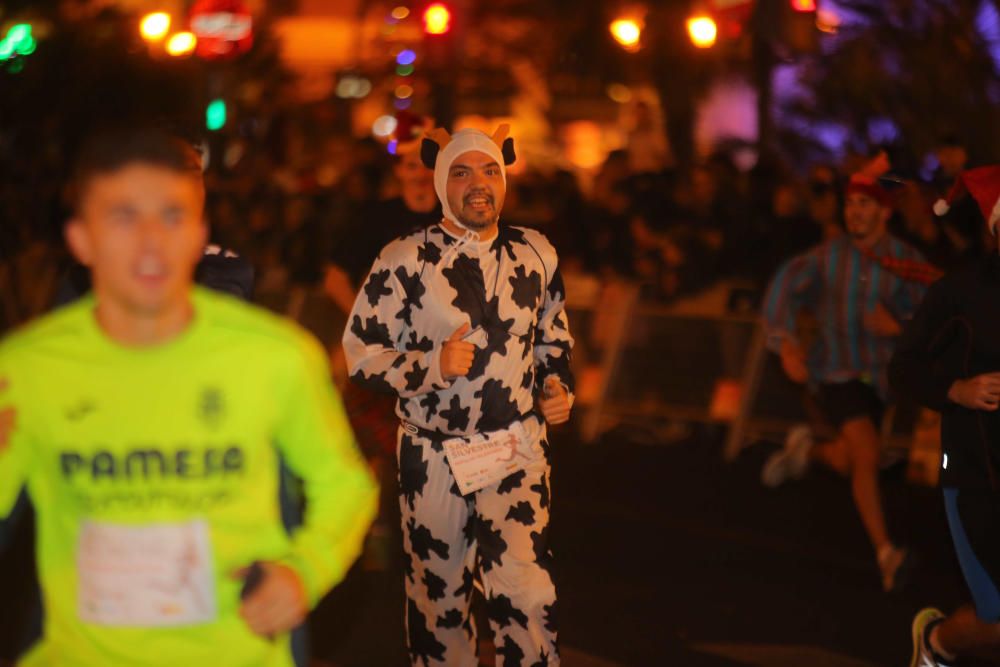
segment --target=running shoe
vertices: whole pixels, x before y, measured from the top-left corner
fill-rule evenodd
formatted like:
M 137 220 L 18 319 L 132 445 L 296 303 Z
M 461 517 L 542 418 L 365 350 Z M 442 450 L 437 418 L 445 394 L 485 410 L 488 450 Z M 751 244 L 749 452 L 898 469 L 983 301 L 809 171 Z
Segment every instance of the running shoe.
M 913 652 L 910 667 L 952 667 L 952 663 L 947 662 L 935 654 L 930 645 L 929 639 L 931 629 L 946 618 L 940 610 L 933 608 L 926 608 L 917 613 L 912 624 L 912 638 Z
M 810 460 L 810 452 L 814 443 L 814 437 L 809 425 L 801 424 L 794 427 L 788 432 L 783 449 L 770 456 L 761 471 L 761 480 L 764 485 L 771 488 L 779 486 L 789 479 L 800 479 L 808 469 Z

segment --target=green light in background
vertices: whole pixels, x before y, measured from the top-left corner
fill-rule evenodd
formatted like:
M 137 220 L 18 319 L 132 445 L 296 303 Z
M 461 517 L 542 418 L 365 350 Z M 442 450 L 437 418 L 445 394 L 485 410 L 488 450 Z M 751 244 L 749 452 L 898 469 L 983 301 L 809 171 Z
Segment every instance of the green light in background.
M 16 24 L 9 29 L 7 37 L 12 43 L 16 45 L 31 37 L 32 29 L 30 24 Z
M 25 56 L 34 53 L 37 48 L 37 41 L 33 38 L 29 36 L 28 38 L 17 45 L 16 50 L 18 53 Z
M 414 67 L 411 63 L 411 65 L 401 65 L 397 66 L 396 71 L 397 75 L 405 77 L 411 75 L 414 71 Z
M 227 119 L 227 108 L 224 99 L 215 99 L 208 104 L 206 111 L 206 126 L 209 131 L 216 131 L 221 129 L 225 126 Z
M 24 55 L 29 55 L 35 51 L 37 47 L 37 42 L 32 35 L 32 28 L 30 24 L 23 23 L 12 26 L 4 39 L 0 40 L 0 60 L 5 60 L 9 59 L 17 54 Z

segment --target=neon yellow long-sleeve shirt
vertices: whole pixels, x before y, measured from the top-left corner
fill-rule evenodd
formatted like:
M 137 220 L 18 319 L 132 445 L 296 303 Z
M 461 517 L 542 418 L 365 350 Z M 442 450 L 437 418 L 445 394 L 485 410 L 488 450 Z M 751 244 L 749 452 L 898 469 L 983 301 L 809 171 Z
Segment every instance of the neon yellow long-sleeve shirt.
M 194 289 L 195 320 L 179 337 L 165 344 L 146 348 L 126 348 L 111 341 L 96 324 L 93 298 L 86 298 L 42 319 L 0 342 L 0 376 L 9 382 L 0 392 L 0 407 L 14 406 L 18 421 L 9 444 L 0 453 L 0 519 L 8 514 L 20 488 L 26 483 L 37 512 L 37 555 L 45 609 L 44 638 L 22 659 L 25 665 L 292 665 L 287 636 L 272 641 L 253 635 L 238 615 L 240 583 L 231 573 L 257 559 L 284 562 L 300 575 L 312 604 L 343 576 L 356 557 L 376 508 L 377 491 L 328 376 L 326 359 L 316 341 L 294 325 L 229 297 Z M 280 521 L 277 450 L 303 482 L 308 508 L 303 526 L 289 538 Z

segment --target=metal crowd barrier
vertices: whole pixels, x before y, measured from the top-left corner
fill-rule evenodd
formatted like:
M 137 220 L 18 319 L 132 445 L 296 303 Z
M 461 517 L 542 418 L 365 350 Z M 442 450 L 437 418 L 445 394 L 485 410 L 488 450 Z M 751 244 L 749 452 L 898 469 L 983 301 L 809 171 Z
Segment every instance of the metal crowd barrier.
M 620 425 L 649 425 L 659 423 L 711 423 L 727 427 L 723 456 L 732 461 L 746 445 L 764 439 L 780 442 L 795 423 L 808 422 L 824 430 L 816 410 L 809 410 L 803 387 L 786 379 L 777 357 L 766 350 L 764 332 L 757 316 L 724 315 L 728 295 L 736 285 L 723 284 L 706 297 L 665 307 L 642 303 L 637 287 L 622 283 L 600 284 L 590 278 L 567 278 L 568 315 L 576 343 L 574 364 L 578 381 L 576 412 L 583 442 L 593 442 L 610 429 Z M 890 405 L 882 426 L 886 460 L 905 457 L 913 442 L 921 442 L 921 466 L 933 470 L 933 417 L 911 406 Z M 914 439 L 914 425 L 921 434 Z

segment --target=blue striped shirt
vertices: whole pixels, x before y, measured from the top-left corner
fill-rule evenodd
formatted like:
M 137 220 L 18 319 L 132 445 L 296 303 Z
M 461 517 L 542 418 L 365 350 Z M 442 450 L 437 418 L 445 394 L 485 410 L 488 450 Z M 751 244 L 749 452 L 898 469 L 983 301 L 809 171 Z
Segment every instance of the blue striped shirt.
M 924 261 L 919 252 L 896 238 L 887 235 L 871 249 L 871 257 L 860 251 L 847 236 L 836 238 L 788 261 L 778 269 L 766 294 L 763 314 L 769 348 L 778 353 L 783 339 L 797 339 L 797 320 L 801 311 L 810 311 L 815 317 L 819 327 L 817 340 L 808 352 L 809 380 L 824 383 L 835 383 L 858 379 L 872 384 L 884 399 L 888 392 L 886 369 L 894 348 L 894 338 L 875 334 L 864 326 L 864 316 L 881 303 L 900 324 L 911 318 L 923 297 L 925 285 L 905 280 L 882 267 L 876 258 L 888 255 L 898 259 Z

